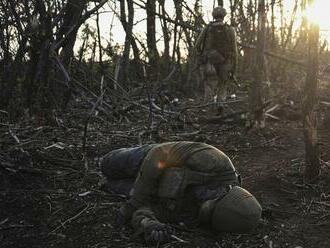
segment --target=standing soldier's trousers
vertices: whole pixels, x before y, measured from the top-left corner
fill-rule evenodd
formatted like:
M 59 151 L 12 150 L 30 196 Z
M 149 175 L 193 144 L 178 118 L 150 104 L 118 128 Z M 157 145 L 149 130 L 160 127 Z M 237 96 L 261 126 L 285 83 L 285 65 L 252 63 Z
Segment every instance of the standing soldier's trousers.
M 203 84 L 204 90 L 204 101 L 209 101 L 222 102 L 226 100 L 228 88 L 228 84 L 230 80 L 230 75 L 231 65 L 227 63 L 225 64 L 212 64 L 209 62 L 200 66 L 200 76 Z
M 227 95 L 227 91 L 228 85 L 230 78 L 231 65 L 227 63 L 223 64 L 215 64 L 214 67 L 216 72 L 217 78 L 217 93 L 216 91 L 217 98 L 217 102 L 222 102 L 226 100 Z
M 206 102 L 213 101 L 216 99 L 217 89 L 217 84 L 218 84 L 216 72 L 214 66 L 210 63 L 205 63 L 207 64 L 202 64 L 199 69 L 200 71 L 200 79 L 203 87 L 204 93 L 204 101 Z

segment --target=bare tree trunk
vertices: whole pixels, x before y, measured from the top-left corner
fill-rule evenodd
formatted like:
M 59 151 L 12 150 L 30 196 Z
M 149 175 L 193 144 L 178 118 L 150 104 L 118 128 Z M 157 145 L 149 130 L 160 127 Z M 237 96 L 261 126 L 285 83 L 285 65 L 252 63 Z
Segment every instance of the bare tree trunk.
M 275 11 L 274 13 L 275 5 L 275 0 L 271 0 L 271 40 L 272 46 L 273 48 L 276 44 L 276 35 L 275 31 L 276 33 L 275 24 Z
M 140 56 L 140 52 L 133 35 L 134 15 L 134 2 L 130 0 L 127 0 L 128 10 L 128 36 L 130 43 L 132 47 L 134 57 L 133 62 L 134 62 L 135 74 L 136 72 L 135 76 L 136 80 L 144 80 L 143 64 L 141 62 Z M 129 71 L 127 67 L 127 73 L 129 76 Z
M 130 61 L 129 57 L 130 53 L 130 48 L 132 47 L 134 58 L 135 64 L 135 68 L 138 72 L 139 77 L 143 76 L 142 69 L 140 62 L 140 52 L 136 43 L 136 41 L 133 36 L 134 12 L 134 3 L 130 0 L 126 0 L 127 4 L 128 14 L 127 16 L 126 13 L 125 0 L 120 0 L 120 20 L 126 35 L 125 37 L 125 41 L 123 55 L 118 62 L 119 68 L 118 75 L 118 79 L 122 84 L 126 83 L 130 74 L 129 71 L 129 67 Z
M 102 75 L 103 73 L 104 75 L 104 71 L 103 58 L 102 60 L 103 55 L 102 54 L 103 50 L 101 42 L 100 26 L 99 23 L 99 11 L 97 11 L 96 18 L 97 34 L 98 39 L 99 55 L 99 61 L 101 70 L 100 70 Z
M 175 56 L 177 44 L 178 27 L 178 17 L 176 16 L 173 32 L 173 42 L 172 61 L 174 64 L 175 60 Z
M 165 19 L 167 12 L 166 14 L 165 5 L 165 0 L 158 0 L 160 5 L 159 7 L 160 11 L 159 11 L 162 16 L 161 18 L 160 16 L 161 21 L 163 34 L 164 38 L 164 56 L 165 58 L 169 58 L 170 56 L 170 45 L 169 43 L 170 39 L 170 35 L 168 27 L 166 17 Z
M 157 49 L 156 38 L 156 25 L 155 20 L 156 4 L 156 0 L 147 0 L 146 4 L 147 20 L 147 42 L 148 52 L 149 66 L 149 70 L 148 75 L 151 80 L 157 80 L 159 71 L 159 54 Z
M 292 12 L 290 22 L 288 28 L 286 39 L 284 41 L 283 45 L 283 49 L 287 48 L 287 45 L 292 43 L 291 42 L 293 29 L 294 20 L 295 21 L 298 8 L 298 0 L 295 0 L 295 4 L 293 9 Z
M 283 48 L 283 46 L 285 38 L 285 23 L 284 10 L 284 6 L 282 0 L 280 0 L 278 4 L 279 4 L 280 12 L 280 43 Z
M 30 108 L 31 112 L 35 114 L 46 113 L 55 103 L 52 98 L 49 82 L 49 76 L 50 68 L 52 68 L 51 63 L 49 51 L 52 39 L 51 18 L 47 12 L 43 1 L 37 0 L 35 4 L 36 13 L 40 14 L 39 15 L 39 25 L 35 27 L 32 35 L 31 42 L 31 59 L 30 64 L 31 74 L 30 72 L 31 78 L 26 85 L 26 93 L 27 107 Z
M 317 93 L 318 82 L 319 60 L 319 26 L 315 24 L 311 24 L 310 29 L 308 35 L 308 67 L 307 76 L 304 88 L 303 107 L 303 119 L 306 157 L 305 178 L 306 181 L 309 182 L 315 181 L 318 177 L 320 173 L 320 166 L 318 145 L 317 128 L 317 116 L 315 108 L 318 100 Z
M 11 59 L 10 54 L 10 46 L 7 42 L 11 40 L 11 36 L 9 30 L 9 26 L 8 28 L 9 23 L 4 21 L 5 22 L 0 22 L 0 29 L 1 27 L 0 36 L 0 75 L 2 76 L 2 80 L 0 80 L 0 106 L 7 106 L 8 103 L 10 99 L 11 92 L 10 88 L 14 82 L 13 83 L 12 81 L 10 85 L 10 80 L 11 74 L 16 73 L 14 72 L 10 72 Z M 8 7 L 9 9 L 9 2 L 5 3 L 1 2 L 1 9 L 3 12 L 2 14 L 4 19 L 8 20 L 9 18 Z
M 260 107 L 264 105 L 263 104 L 264 99 L 263 92 L 263 83 L 267 80 L 266 69 L 265 53 L 266 33 L 266 26 L 265 28 L 266 21 L 265 4 L 265 0 L 258 0 L 258 31 L 257 38 L 256 57 L 256 61 L 254 73 L 255 74 L 255 78 L 249 93 L 250 101 L 250 106 L 253 120 L 255 127 L 260 128 L 264 127 L 265 123 L 264 110 Z
M 296 49 L 303 49 L 307 46 L 308 22 L 307 18 L 305 15 L 302 17 L 302 21 L 299 30 L 299 34 L 298 38 L 294 47 Z M 306 8 L 306 0 L 301 0 L 301 11 L 304 12 Z
M 187 91 L 191 94 L 195 94 L 202 90 L 200 76 L 197 70 L 198 66 L 198 63 L 196 53 L 193 53 L 192 55 L 188 57 L 188 73 L 186 82 L 187 88 L 186 86 Z M 205 23 L 202 16 L 202 10 L 201 1 L 199 0 L 195 0 L 193 12 L 194 14 L 194 27 L 195 31 L 193 34 L 193 39 L 196 43 L 196 41 L 199 35 L 202 30 Z
M 57 39 L 59 40 L 63 36 L 67 34 L 70 29 L 74 28 L 74 31 L 71 31 L 62 47 L 63 48 L 61 53 L 63 65 L 64 65 L 67 69 L 73 56 L 73 48 L 76 41 L 77 34 L 79 26 L 77 25 L 78 23 L 84 8 L 86 4 L 86 0 L 69 0 L 65 8 L 65 14 L 63 20 L 63 24 L 60 29 L 59 34 Z
M 62 46 L 61 57 L 63 65 L 70 73 L 70 67 L 71 61 L 74 55 L 74 47 L 76 40 L 79 27 L 78 23 L 81 17 L 83 11 L 86 5 L 86 0 L 68 0 L 67 4 L 66 4 L 64 12 L 63 23 L 61 26 L 57 36 L 57 40 L 61 40 L 64 36 L 68 36 Z M 55 97 L 59 100 L 61 108 L 65 108 L 70 100 L 72 93 L 70 88 L 64 85 L 60 85 L 56 84 L 57 85 L 52 85 L 53 91 L 56 95 Z M 64 83 L 66 80 L 62 74 L 59 74 L 62 76 L 58 79 Z M 70 33 L 68 32 L 73 29 Z
M 238 1 L 236 0 L 232 1 L 234 0 L 230 0 L 230 22 L 232 26 L 236 26 L 235 19 L 235 12 L 237 8 Z
M 291 13 L 291 17 L 287 19 L 291 20 L 287 24 L 284 20 L 284 16 L 282 16 L 281 27 L 281 48 L 285 54 L 286 47 L 287 48 L 292 42 L 292 37 L 294 21 L 296 20 L 296 16 L 298 8 L 298 0 L 295 0 L 295 3 Z M 286 75 L 288 74 L 286 72 L 287 68 L 286 64 L 280 62 L 278 65 L 277 69 L 275 71 L 276 75 Z M 284 14 L 283 12 L 284 8 L 283 3 L 281 3 L 281 7 L 280 5 L 282 15 Z M 286 80 L 288 79 L 282 78 L 282 80 Z
M 250 19 L 250 33 L 249 31 L 250 37 L 249 42 L 252 43 L 256 42 L 255 41 L 257 27 L 256 29 L 256 16 L 257 10 L 256 12 L 257 6 L 257 0 L 250 0 L 248 6 L 248 11 Z
M 179 44 L 180 44 L 180 39 L 181 41 L 183 31 L 181 30 L 183 29 L 181 26 L 178 32 L 179 36 L 178 35 L 178 40 L 177 45 L 175 49 L 176 53 L 177 61 L 176 60 L 179 70 L 181 70 L 180 63 L 181 65 L 181 48 Z
M 248 4 L 246 8 L 246 15 L 244 11 L 245 8 L 244 3 L 245 2 L 241 1 L 238 4 L 238 13 L 240 25 L 238 26 L 237 31 L 242 43 L 245 44 L 251 44 L 251 20 L 250 22 L 251 16 L 249 15 L 253 12 L 250 9 L 250 5 Z M 242 47 L 244 54 L 241 60 L 241 61 L 238 73 L 243 75 L 241 76 L 245 77 L 249 77 L 251 73 L 251 67 L 253 58 L 251 49 L 249 49 Z
M 176 20 L 180 23 L 184 23 L 182 13 L 182 6 L 183 0 L 176 0 L 174 1 L 176 13 Z M 187 44 L 188 44 L 188 51 L 191 51 L 193 46 L 190 34 L 187 28 L 183 28 L 183 31 L 185 35 Z
M 118 73 L 118 79 L 119 83 L 126 87 L 128 86 L 127 81 L 128 75 L 127 75 L 129 63 L 130 45 L 131 45 L 129 36 L 132 34 L 132 27 L 127 21 L 125 2 L 125 0 L 120 0 L 120 19 L 123 26 L 126 34 L 124 46 L 124 50 L 122 55 L 119 59 L 119 61 L 118 66 L 119 64 Z
M 161 71 L 165 73 L 166 76 L 168 72 L 170 64 L 170 40 L 171 36 L 168 28 L 168 24 L 166 18 L 163 17 L 166 17 L 165 2 L 165 0 L 158 0 L 159 4 L 159 11 L 161 15 L 160 19 L 161 23 L 163 36 L 164 42 L 164 50 L 162 58 L 162 66 Z

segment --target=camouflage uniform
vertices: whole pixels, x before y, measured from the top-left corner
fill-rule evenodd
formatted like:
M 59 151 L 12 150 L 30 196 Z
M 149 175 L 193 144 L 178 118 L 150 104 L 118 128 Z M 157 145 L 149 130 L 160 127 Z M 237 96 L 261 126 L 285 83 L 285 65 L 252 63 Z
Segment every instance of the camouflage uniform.
M 217 20 L 208 24 L 203 30 L 196 41 L 195 48 L 198 58 L 200 74 L 204 85 L 204 94 L 205 100 L 216 97 L 217 101 L 224 101 L 227 93 L 227 85 L 230 77 L 235 75 L 237 63 L 237 51 L 236 34 L 234 28 L 225 23 L 221 20 Z M 215 75 L 217 79 L 213 79 Z
M 211 199 L 220 199 L 227 193 L 231 186 L 240 185 L 240 179 L 230 159 L 223 153 L 214 147 L 203 143 L 189 142 L 171 142 L 161 144 L 151 145 L 123 150 L 117 150 L 105 156 L 102 163 L 102 170 L 109 181 L 117 182 L 110 184 L 117 193 L 128 193 L 127 188 L 120 190 L 120 185 L 128 184 L 133 187 L 130 193 L 130 198 L 122 209 L 124 215 L 127 220 L 131 220 L 133 228 L 139 232 L 143 232 L 144 224 L 146 220 L 155 224 L 173 222 L 177 223 L 182 222 L 189 226 L 196 226 L 200 224 L 199 215 L 199 211 L 202 204 Z M 132 179 L 137 173 L 137 178 L 133 186 Z M 123 181 L 120 184 L 120 177 Z
M 149 145 L 144 145 L 139 147 L 127 148 L 123 148 L 114 150 L 103 156 L 101 164 L 101 169 L 103 174 L 107 180 L 105 185 L 103 185 L 104 189 L 107 190 L 109 189 L 114 192 L 119 194 L 128 195 L 133 186 L 142 162 L 144 158 L 152 148 L 156 146 L 156 144 L 151 144 Z

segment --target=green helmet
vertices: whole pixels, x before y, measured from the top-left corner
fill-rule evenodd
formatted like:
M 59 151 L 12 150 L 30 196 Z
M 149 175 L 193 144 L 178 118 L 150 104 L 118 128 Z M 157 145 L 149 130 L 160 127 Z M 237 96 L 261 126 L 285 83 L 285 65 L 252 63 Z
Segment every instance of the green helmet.
M 256 227 L 260 220 L 261 216 L 262 209 L 259 203 L 253 195 L 246 190 L 238 186 L 234 186 L 222 199 L 218 200 L 218 199 L 206 201 L 201 207 L 200 214 L 200 221 L 205 224 L 209 223 L 215 231 L 224 232 L 233 232 L 242 233 L 247 232 L 251 230 Z
M 227 14 L 226 9 L 220 6 L 216 7 L 215 7 L 212 12 L 212 15 L 214 19 L 223 19 L 226 15 Z

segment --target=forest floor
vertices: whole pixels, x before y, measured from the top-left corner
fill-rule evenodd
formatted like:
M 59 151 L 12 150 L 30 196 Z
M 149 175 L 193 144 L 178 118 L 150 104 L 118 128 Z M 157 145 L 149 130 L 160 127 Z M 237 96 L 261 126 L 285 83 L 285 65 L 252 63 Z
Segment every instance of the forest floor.
M 201 141 L 215 146 L 228 154 L 243 178 L 243 186 L 253 193 L 263 206 L 264 214 L 262 223 L 250 234 L 226 234 L 216 235 L 199 229 L 193 230 L 176 230 L 177 239 L 158 247 L 217 247 L 230 248 L 259 247 L 322 248 L 330 247 L 330 172 L 330 108 L 326 102 L 330 102 L 330 85 L 325 85 L 321 97 L 325 104 L 320 104 L 319 111 L 320 120 L 319 127 L 322 173 L 317 184 L 307 184 L 303 182 L 304 162 L 304 143 L 298 103 L 293 96 L 283 96 L 283 92 L 277 92 L 281 99 L 275 97 L 268 110 L 278 104 L 269 114 L 265 128 L 261 130 L 247 129 L 242 120 L 243 115 L 230 115 L 225 119 L 213 117 L 212 106 L 202 106 L 196 100 L 188 99 L 169 102 L 164 111 L 158 109 L 154 112 L 152 121 L 146 104 L 142 101 L 132 101 L 109 116 L 104 116 L 105 103 L 98 107 L 94 103 L 94 109 L 83 99 L 77 98 L 70 107 L 70 111 L 59 114 L 54 112 L 54 123 L 45 125 L 39 120 L 29 120 L 25 118 L 14 124 L 6 120 L 6 114 L 3 112 L 0 129 L 0 247 L 95 247 L 147 247 L 141 237 L 134 237 L 131 227 L 119 228 L 114 227 L 115 214 L 121 203 L 126 200 L 124 196 L 110 194 L 100 190 L 101 177 L 98 163 L 101 156 L 112 149 L 135 146 L 141 143 L 161 142 L 179 140 Z M 247 96 L 243 91 L 236 99 L 226 106 L 226 112 L 243 111 L 247 103 L 238 101 Z

